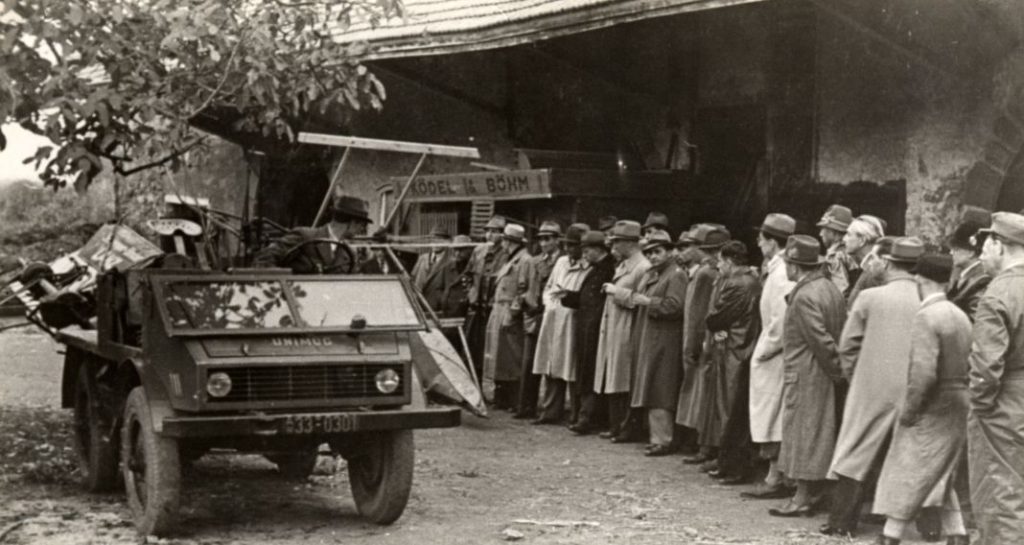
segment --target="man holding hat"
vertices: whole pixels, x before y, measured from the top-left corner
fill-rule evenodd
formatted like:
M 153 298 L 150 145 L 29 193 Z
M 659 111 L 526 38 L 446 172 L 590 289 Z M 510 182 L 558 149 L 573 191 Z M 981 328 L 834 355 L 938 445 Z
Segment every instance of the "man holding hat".
M 694 243 L 682 253 L 681 258 L 686 262 L 696 264 L 696 269 L 690 274 L 685 303 L 682 343 L 684 374 L 676 412 L 676 423 L 699 434 L 704 426 L 708 411 L 707 400 L 709 395 L 708 368 L 701 360 L 706 334 L 706 316 L 710 307 L 714 288 L 718 278 L 717 252 L 732 236 L 722 225 L 701 223 L 693 227 L 689 233 Z M 705 469 L 712 470 L 717 454 L 714 449 L 704 448 L 695 455 L 685 458 L 684 462 L 690 464 L 708 464 Z
M 613 279 L 616 265 L 605 243 L 605 233 L 599 230 L 585 232 L 581 240 L 582 255 L 590 267 L 576 291 L 567 289 L 563 292 L 555 286 L 551 293 L 551 298 L 560 298 L 561 304 L 567 308 L 576 310 L 575 345 L 575 380 L 573 384 L 573 418 L 570 428 L 575 434 L 586 435 L 598 428 L 597 416 L 605 407 L 607 401 L 596 393 L 594 377 L 606 297 L 602 287 Z
M 519 271 L 519 282 L 522 293 L 522 310 L 524 326 L 524 337 L 523 358 L 519 388 L 519 398 L 515 418 L 520 419 L 536 419 L 539 390 L 541 377 L 534 373 L 534 358 L 537 347 L 539 330 L 544 313 L 543 291 L 551 275 L 556 262 L 562 254 L 560 245 L 562 230 L 560 225 L 553 221 L 544 221 L 539 228 L 537 238 L 541 250 L 536 256 L 528 257 Z
M 613 254 L 618 256 L 620 260 L 611 281 L 603 284 L 603 291 L 608 296 L 603 310 L 601 332 L 598 346 L 594 385 L 595 393 L 607 395 L 609 416 L 611 427 L 608 436 L 614 442 L 627 442 L 637 440 L 639 435 L 638 424 L 630 413 L 630 392 L 632 372 L 635 359 L 634 327 L 636 315 L 636 303 L 632 296 L 642 276 L 650 266 L 649 261 L 642 255 L 640 247 L 641 227 L 637 221 L 620 220 L 611 231 L 609 237 Z
M 566 253 L 558 258 L 544 287 L 543 300 L 544 313 L 537 340 L 532 372 L 537 376 L 543 376 L 545 396 L 541 402 L 540 413 L 537 423 L 556 423 L 562 421 L 567 385 L 576 381 L 577 348 L 575 344 L 576 310 L 562 305 L 561 298 L 567 292 L 578 290 L 589 270 L 587 262 L 582 259 L 581 237 L 590 229 L 586 224 L 576 223 L 569 226 L 564 240 Z
M 968 538 L 952 479 L 965 445 L 968 402 L 966 387 L 967 371 L 963 363 L 969 356 L 971 344 L 971 324 L 965 313 L 945 298 L 945 290 L 954 262 L 949 255 L 925 254 L 919 259 L 914 271 L 922 302 L 911 324 L 911 351 L 905 396 L 898 405 L 902 407 L 880 475 L 873 505 L 874 513 L 887 516 L 887 521 L 878 542 L 884 545 L 898 545 L 908 524 L 924 507 L 941 508 L 941 525 L 950 545 L 968 545 Z
M 485 398 L 492 401 L 497 408 L 514 410 L 518 400 L 517 388 L 520 379 L 523 354 L 523 322 L 521 314 L 514 311 L 514 306 L 521 306 L 523 293 L 519 279 L 519 272 L 530 255 L 525 250 L 525 227 L 515 224 L 506 224 L 501 241 L 502 249 L 509 259 L 495 272 L 495 289 L 492 309 L 487 323 L 483 365 L 483 386 Z
M 975 319 L 969 374 L 970 413 L 968 420 L 968 446 L 972 501 L 982 545 L 1024 543 L 1024 503 L 1020 500 L 1024 486 L 1024 369 L 1024 215 L 997 211 L 992 216 L 992 227 L 981 231 L 987 237 L 982 247 L 981 262 L 994 277 L 978 304 Z
M 301 227 L 290 231 L 258 252 L 254 259 L 254 267 L 290 267 L 298 273 L 327 272 L 354 272 L 356 265 L 350 258 L 350 254 L 336 244 L 326 243 L 310 244 L 305 246 L 296 258 L 287 263 L 282 260 L 295 248 L 309 240 L 326 240 L 341 242 L 366 233 L 367 226 L 370 222 L 367 202 L 358 198 L 339 194 L 333 200 L 331 210 L 331 220 L 326 224 L 319 227 Z
M 749 413 L 751 440 L 759 446 L 761 458 L 769 461 L 769 470 L 764 482 L 756 491 L 742 493 L 743 497 L 758 499 L 788 497 L 789 492 L 777 467 L 779 446 L 782 440 L 782 404 L 784 377 L 783 344 L 783 325 L 786 312 L 786 297 L 795 285 L 788 277 L 782 253 L 789 237 L 795 233 L 796 219 L 784 214 L 774 213 L 767 215 L 758 231 L 757 244 L 764 258 L 763 271 L 764 282 L 759 303 L 761 330 L 751 358 L 750 368 Z
M 784 405 L 781 442 L 777 467 L 784 476 L 797 482 L 796 494 L 783 508 L 769 509 L 769 515 L 783 517 L 809 516 L 816 510 L 828 472 L 834 449 L 838 423 L 836 386 L 844 380 L 839 362 L 838 344 L 846 314 L 844 296 L 822 270 L 823 261 L 818 240 L 806 235 L 794 235 L 788 238 L 783 254 L 787 277 L 796 284 L 788 295 L 783 330 L 784 385 L 783 390 Z
M 829 207 L 816 225 L 820 228 L 819 235 L 827 249 L 825 259 L 829 276 L 844 295 L 848 293 L 851 282 L 849 276 L 849 271 L 856 267 L 856 263 L 847 255 L 843 239 L 853 219 L 853 215 L 850 208 L 835 203 Z
M 820 529 L 827 535 L 852 535 L 856 530 L 867 482 L 875 476 L 875 470 L 884 452 L 897 418 L 898 406 L 905 396 L 907 371 L 911 346 L 907 330 L 920 306 L 920 296 L 911 271 L 924 251 L 923 243 L 915 238 L 901 238 L 894 242 L 891 254 L 886 256 L 886 284 L 861 292 L 852 308 L 843 330 L 839 349 L 844 375 L 850 383 L 829 477 L 838 481 L 833 491 L 829 522 Z
M 646 456 L 663 456 L 673 452 L 673 438 L 675 415 L 682 375 L 681 345 L 678 338 L 683 324 L 683 312 L 688 278 L 672 258 L 673 241 L 665 231 L 654 231 L 643 242 L 642 251 L 651 265 L 641 278 L 632 298 L 638 307 L 635 325 L 637 344 L 635 379 L 631 394 L 631 408 L 646 410 L 650 435 Z

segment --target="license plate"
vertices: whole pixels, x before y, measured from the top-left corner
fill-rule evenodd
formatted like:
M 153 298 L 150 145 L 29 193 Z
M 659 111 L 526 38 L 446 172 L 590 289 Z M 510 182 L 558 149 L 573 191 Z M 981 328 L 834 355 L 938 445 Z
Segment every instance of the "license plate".
M 290 415 L 285 418 L 283 425 L 283 431 L 287 434 L 307 434 L 340 433 L 350 432 L 356 430 L 356 420 L 351 414 L 340 414 L 300 415 Z

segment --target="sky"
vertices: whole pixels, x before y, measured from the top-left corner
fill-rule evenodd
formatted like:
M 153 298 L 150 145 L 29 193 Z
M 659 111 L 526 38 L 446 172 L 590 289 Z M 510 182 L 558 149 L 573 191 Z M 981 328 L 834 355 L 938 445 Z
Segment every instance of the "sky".
M 48 144 L 49 140 L 25 130 L 15 124 L 3 124 L 3 131 L 7 141 L 7 148 L 0 152 L 0 186 L 13 182 L 29 180 L 41 183 L 34 169 L 34 164 L 22 164 L 25 159 L 32 156 L 39 147 Z

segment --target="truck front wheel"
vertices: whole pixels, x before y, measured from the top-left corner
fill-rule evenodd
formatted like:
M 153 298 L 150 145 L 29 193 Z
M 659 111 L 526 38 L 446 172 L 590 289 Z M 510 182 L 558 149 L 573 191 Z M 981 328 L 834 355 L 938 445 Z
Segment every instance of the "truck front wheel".
M 383 525 L 390 524 L 400 517 L 408 501 L 412 485 L 414 461 L 414 443 L 412 430 L 397 430 L 367 434 L 360 448 L 352 454 L 348 461 L 348 470 L 351 489 L 358 512 L 364 517 L 375 523 Z
M 144 390 L 141 386 L 133 389 L 127 399 L 121 436 L 121 456 L 124 481 L 129 505 L 132 511 L 138 532 L 141 536 L 166 534 L 173 525 L 178 513 L 180 493 L 181 475 L 178 446 L 175 440 L 160 436 L 154 431 L 148 400 Z
M 84 487 L 90 492 L 98 492 L 109 491 L 117 486 L 118 462 L 118 447 L 113 427 L 113 420 L 102 407 L 98 392 L 98 386 L 90 376 L 91 366 L 86 362 L 78 366 L 78 371 L 74 394 L 74 425 L 73 444 L 79 460 L 79 467 Z

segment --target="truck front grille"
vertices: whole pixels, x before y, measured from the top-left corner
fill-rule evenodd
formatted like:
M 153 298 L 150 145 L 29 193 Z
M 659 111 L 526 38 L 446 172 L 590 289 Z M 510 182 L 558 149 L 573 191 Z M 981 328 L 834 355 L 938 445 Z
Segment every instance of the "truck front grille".
M 263 366 L 222 368 L 211 368 L 207 373 L 226 372 L 231 379 L 232 387 L 228 395 L 220 398 L 208 397 L 210 403 L 241 402 L 305 401 L 345 398 L 381 398 L 402 396 L 407 378 L 401 365 L 384 365 L 351 364 L 345 365 Z M 378 372 L 389 368 L 398 373 L 403 383 L 395 393 L 383 394 L 376 388 L 375 377 Z

